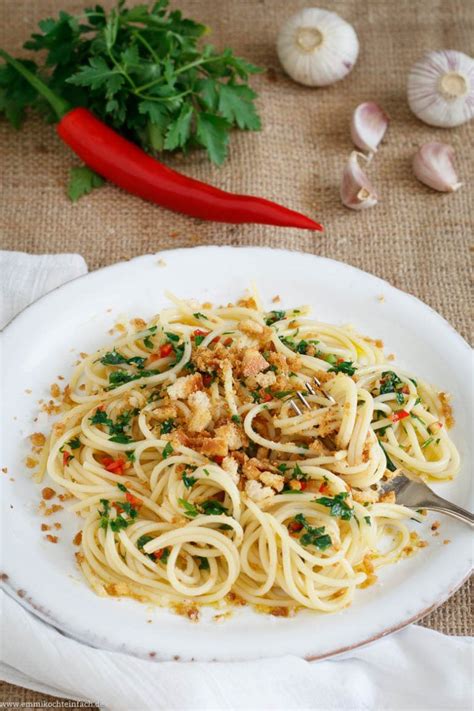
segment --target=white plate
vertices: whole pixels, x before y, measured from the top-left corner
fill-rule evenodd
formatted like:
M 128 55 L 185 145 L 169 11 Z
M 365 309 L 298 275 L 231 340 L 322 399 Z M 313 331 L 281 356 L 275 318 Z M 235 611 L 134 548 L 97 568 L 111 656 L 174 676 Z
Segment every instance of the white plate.
M 455 482 L 437 486 L 437 491 L 459 504 L 469 506 L 470 482 L 471 364 L 469 347 L 447 322 L 423 303 L 373 276 L 346 265 L 306 254 L 261 248 L 198 247 L 148 255 L 89 274 L 55 290 L 22 312 L 4 332 L 3 393 L 4 440 L 0 466 L 9 468 L 7 476 L 1 474 L 4 542 L 2 567 L 7 591 L 63 632 L 89 644 L 157 659 L 240 660 L 291 653 L 310 658 L 324 657 L 366 643 L 408 624 L 443 602 L 463 581 L 470 571 L 471 538 L 469 528 L 443 517 L 439 537 L 431 536 L 428 523 L 421 532 L 430 544 L 416 555 L 382 571 L 376 586 L 358 592 L 351 608 L 330 616 L 307 611 L 286 619 L 256 613 L 248 608 L 237 608 L 231 618 L 221 623 L 213 621 L 214 609 L 197 625 L 162 608 L 153 609 L 130 599 L 98 598 L 85 584 L 75 566 L 72 539 L 78 527 L 76 516 L 62 511 L 58 545 L 45 541 L 39 529 L 42 520 L 36 510 L 41 496 L 23 462 L 28 453 L 28 434 L 48 427 L 44 419 L 34 422 L 38 398 L 47 398 L 50 384 L 61 374 L 68 377 L 77 351 L 90 351 L 112 338 L 106 334 L 120 314 L 149 317 L 165 305 L 164 289 L 170 289 L 179 296 L 222 304 L 236 299 L 255 280 L 269 309 L 273 295 L 280 294 L 282 307 L 309 303 L 319 319 L 339 324 L 353 323 L 361 332 L 384 340 L 387 351 L 396 353 L 400 364 L 452 393 L 457 426 L 451 433 L 462 455 L 462 469 Z

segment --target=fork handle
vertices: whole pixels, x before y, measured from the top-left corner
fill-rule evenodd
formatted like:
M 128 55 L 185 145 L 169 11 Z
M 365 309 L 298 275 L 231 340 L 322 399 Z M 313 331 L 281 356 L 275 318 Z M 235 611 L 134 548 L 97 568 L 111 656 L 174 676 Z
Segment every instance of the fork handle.
M 424 508 L 431 511 L 436 511 L 447 515 L 469 524 L 473 527 L 474 525 L 474 514 L 467 510 L 453 503 L 448 501 L 437 495 L 433 494 L 431 495 L 429 500 L 419 503 L 419 508 Z

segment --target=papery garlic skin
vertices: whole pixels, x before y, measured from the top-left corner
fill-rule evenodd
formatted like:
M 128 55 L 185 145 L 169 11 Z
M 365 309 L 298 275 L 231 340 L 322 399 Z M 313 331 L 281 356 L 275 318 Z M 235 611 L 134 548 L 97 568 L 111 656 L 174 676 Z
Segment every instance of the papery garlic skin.
M 354 28 L 335 13 L 320 8 L 305 8 L 290 17 L 280 31 L 277 42 L 277 51 L 281 64 L 288 75 L 297 82 L 309 86 L 326 86 L 344 78 L 351 70 L 356 62 L 359 50 L 359 43 Z
M 413 168 L 415 175 L 421 182 L 434 189 L 443 192 L 453 192 L 458 190 L 462 184 L 458 179 L 454 166 L 454 149 L 449 145 L 439 142 L 430 142 L 425 144 L 418 150 L 413 159 Z
M 354 143 L 357 147 L 370 153 L 375 153 L 386 132 L 389 121 L 387 114 L 374 102 L 366 102 L 358 105 L 353 114 L 351 124 L 351 136 Z
M 466 54 L 453 50 L 440 50 L 428 53 L 413 66 L 410 72 L 408 80 L 408 102 L 411 109 L 416 116 L 427 124 L 440 127 L 451 127 L 458 126 L 474 118 L 474 60 Z
M 349 208 L 355 210 L 360 210 L 370 208 L 377 204 L 378 200 L 378 195 L 359 164 L 359 158 L 367 160 L 366 156 L 353 150 L 344 169 L 341 184 L 341 199 L 344 205 Z

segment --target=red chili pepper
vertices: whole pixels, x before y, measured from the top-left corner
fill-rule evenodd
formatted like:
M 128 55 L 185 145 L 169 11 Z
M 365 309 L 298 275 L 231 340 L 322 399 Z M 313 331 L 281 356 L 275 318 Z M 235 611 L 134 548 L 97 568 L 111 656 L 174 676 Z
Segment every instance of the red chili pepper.
M 213 376 L 207 373 L 205 373 L 202 375 L 202 379 L 204 387 L 210 387 L 211 383 L 212 385 Z
M 321 493 L 325 493 L 327 492 L 329 488 L 327 482 L 323 482 L 319 488 L 319 492 Z
M 199 329 L 195 329 L 197 330 L 194 330 L 192 335 L 195 336 L 206 336 L 211 332 L 203 330 Z
M 49 102 L 59 118 L 57 130 L 60 137 L 92 170 L 125 190 L 164 207 L 200 219 L 231 223 L 257 223 L 322 231 L 322 226 L 308 217 L 263 198 L 230 193 L 200 181 L 185 176 L 160 163 L 131 142 L 122 137 L 84 108 L 71 108 L 64 100 L 56 95 L 36 76 L 23 65 L 1 49 L 0 55 L 13 67 Z
M 400 420 L 404 419 L 407 417 L 409 417 L 409 413 L 402 409 L 397 411 L 396 411 L 392 414 L 391 418 L 392 422 L 396 422 Z
M 308 482 L 304 480 L 302 480 L 300 481 L 301 489 L 302 491 L 306 489 L 308 485 Z
M 172 344 L 170 343 L 165 343 L 160 347 L 159 354 L 161 358 L 167 357 L 168 356 L 172 353 L 173 349 Z
M 73 457 L 74 456 L 70 453 L 66 451 L 64 451 L 63 454 L 63 466 L 67 466 L 69 463 L 69 462 Z
M 263 403 L 264 402 L 268 402 L 272 400 L 273 398 L 274 397 L 270 394 L 272 393 L 264 393 L 262 396 Z
M 219 455 L 215 455 L 213 458 L 213 461 L 219 465 L 221 465 L 223 461 L 224 457 Z
M 164 547 L 163 549 L 159 549 L 153 553 L 153 556 L 156 558 L 154 559 L 160 560 L 162 557 L 165 551 Z
M 291 521 L 288 526 L 288 530 L 292 532 L 298 532 L 302 530 L 303 526 L 302 524 L 296 521 Z
M 230 336 L 223 341 L 223 345 L 227 347 L 231 345 L 233 341 L 233 340 Z
M 115 473 L 119 475 L 123 475 L 123 469 L 126 463 L 123 459 L 119 458 L 116 460 L 110 457 L 106 457 L 102 459 L 102 464 L 106 470 L 112 473 Z
M 126 500 L 133 506 L 138 507 L 142 505 L 143 501 L 140 499 L 136 497 L 131 493 L 127 491 L 125 495 Z

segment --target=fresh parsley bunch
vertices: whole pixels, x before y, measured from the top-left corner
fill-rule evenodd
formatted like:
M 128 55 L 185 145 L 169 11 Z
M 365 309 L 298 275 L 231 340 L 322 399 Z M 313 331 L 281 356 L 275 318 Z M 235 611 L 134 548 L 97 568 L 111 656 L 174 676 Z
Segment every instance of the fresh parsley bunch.
M 75 107 L 84 106 L 109 125 L 153 154 L 163 151 L 186 150 L 194 146 L 205 147 L 212 162 L 220 165 L 226 157 L 229 133 L 232 128 L 258 130 L 261 123 L 254 104 L 256 94 L 247 84 L 249 75 L 260 71 L 256 66 L 234 55 L 230 48 L 218 53 L 209 43 L 199 47 L 199 40 L 208 31 L 205 26 L 182 16 L 181 11 L 167 11 L 168 0 L 159 0 L 151 6 L 142 4 L 127 9 L 124 0 L 120 0 L 115 8 L 108 13 L 100 5 L 87 9 L 77 17 L 61 11 L 57 20 L 49 18 L 39 22 L 40 33 L 34 33 L 24 45 L 26 49 L 46 53 L 44 63 L 22 60 L 29 69 L 38 74 L 49 87 Z M 15 127 L 21 127 L 27 107 L 38 109 L 48 118 L 53 118 L 50 110 L 31 86 L 10 67 L 6 65 L 0 68 L 0 110 Z

